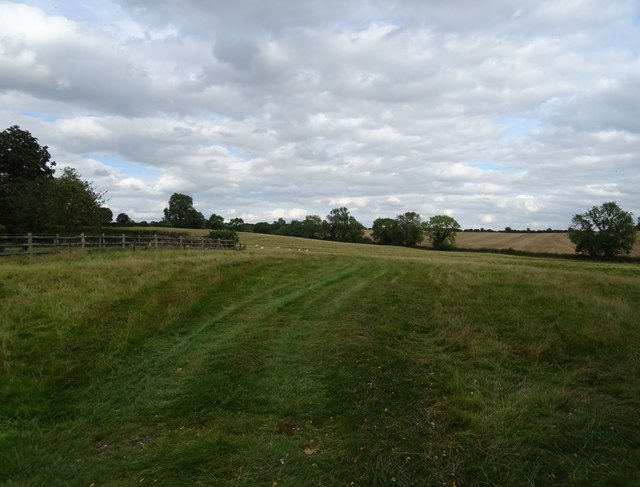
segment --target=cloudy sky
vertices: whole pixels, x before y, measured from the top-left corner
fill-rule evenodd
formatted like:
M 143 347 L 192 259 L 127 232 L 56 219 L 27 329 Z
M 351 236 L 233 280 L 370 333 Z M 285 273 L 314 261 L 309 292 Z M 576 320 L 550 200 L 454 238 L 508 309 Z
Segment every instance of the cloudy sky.
M 301 218 L 310 213 L 325 217 L 332 208 L 345 205 L 362 224 L 414 210 L 424 217 L 445 213 L 455 217 L 464 228 L 567 228 L 572 215 L 609 200 L 640 216 L 640 5 L 637 0 L 422 0 L 50 0 L 0 1 L 0 130 L 17 124 L 48 146 L 59 167 L 72 166 L 108 196 L 107 206 L 138 220 L 158 220 L 172 192 L 188 193 L 205 218 L 214 213 L 251 222 Z

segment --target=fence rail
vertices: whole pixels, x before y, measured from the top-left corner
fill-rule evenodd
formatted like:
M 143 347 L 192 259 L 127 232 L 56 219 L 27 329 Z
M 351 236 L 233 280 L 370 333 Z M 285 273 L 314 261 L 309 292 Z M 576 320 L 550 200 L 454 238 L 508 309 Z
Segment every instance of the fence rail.
M 26 235 L 0 235 L 0 256 L 48 254 L 76 250 L 104 251 L 110 249 L 127 249 L 131 250 L 154 249 L 188 249 L 243 250 L 247 247 L 232 240 L 226 240 L 203 237 L 191 237 L 164 235 L 129 235 L 125 234 L 117 235 L 106 234 L 96 235 L 82 233 L 78 235 L 39 235 L 30 233 Z

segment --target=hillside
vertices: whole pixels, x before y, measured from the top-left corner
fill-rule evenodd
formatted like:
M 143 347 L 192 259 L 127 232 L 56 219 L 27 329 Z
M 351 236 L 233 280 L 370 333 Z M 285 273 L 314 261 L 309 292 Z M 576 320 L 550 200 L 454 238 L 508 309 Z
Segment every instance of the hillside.
M 0 260 L 0 486 L 77 485 L 81 486 L 180 485 L 253 486 L 591 485 L 640 485 L 640 364 L 638 360 L 640 297 L 640 271 L 637 265 L 470 253 L 443 252 L 243 234 L 246 251 L 144 250 Z

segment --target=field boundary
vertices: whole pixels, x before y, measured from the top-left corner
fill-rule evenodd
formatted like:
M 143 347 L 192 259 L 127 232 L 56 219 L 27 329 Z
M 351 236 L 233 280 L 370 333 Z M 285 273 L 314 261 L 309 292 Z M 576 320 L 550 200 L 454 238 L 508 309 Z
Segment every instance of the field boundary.
M 232 240 L 217 239 L 206 237 L 191 237 L 156 234 L 150 235 L 134 235 L 84 234 L 63 235 L 35 234 L 29 233 L 25 235 L 0 235 L 0 256 L 39 255 L 81 250 L 94 251 L 103 251 L 116 249 L 141 250 L 145 249 L 220 250 L 245 250 L 246 246 Z

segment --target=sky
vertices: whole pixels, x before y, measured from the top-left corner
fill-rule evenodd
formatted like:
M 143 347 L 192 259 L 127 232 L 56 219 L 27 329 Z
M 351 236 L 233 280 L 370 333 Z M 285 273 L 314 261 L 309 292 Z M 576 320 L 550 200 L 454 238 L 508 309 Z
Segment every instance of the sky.
M 325 217 L 332 208 L 344 206 L 367 227 L 378 217 L 393 217 L 411 210 L 425 218 L 438 214 L 452 215 L 464 228 L 567 229 L 573 215 L 610 200 L 640 217 L 640 2 L 636 0 L 457 0 L 91 0 L 0 1 L 0 131 L 17 124 L 47 146 L 58 167 L 72 166 L 105 195 L 114 215 L 124 212 L 137 221 L 160 219 L 172 193 L 192 195 L 195 207 L 207 217 L 213 213 L 250 222 L 299 219 L 312 214 Z

